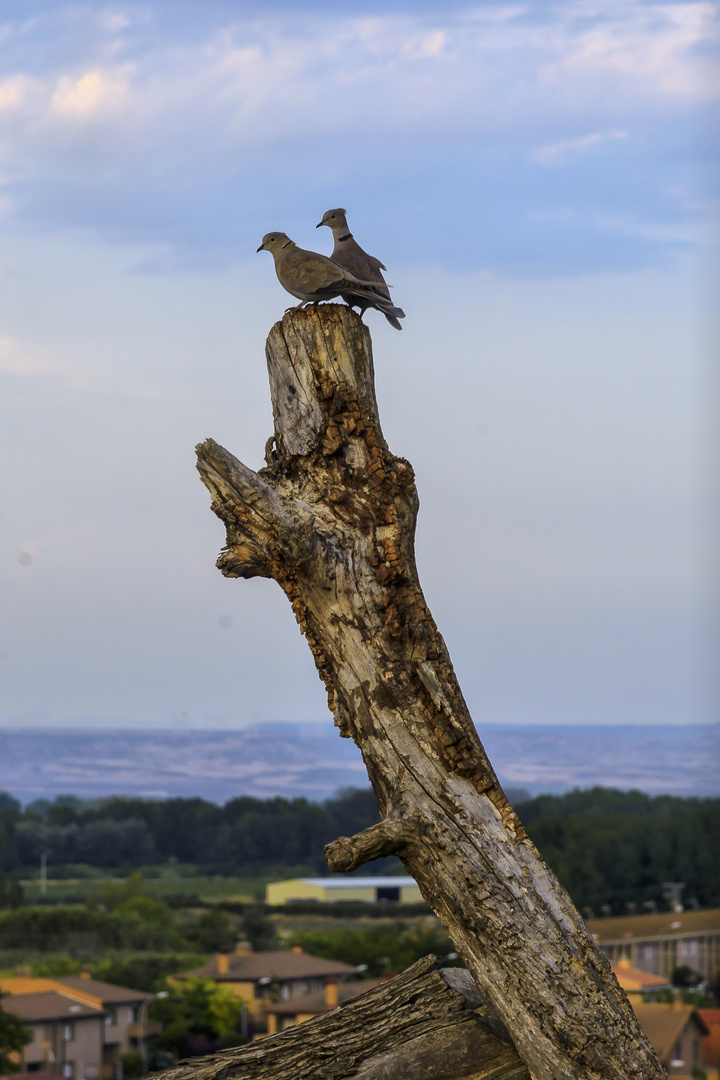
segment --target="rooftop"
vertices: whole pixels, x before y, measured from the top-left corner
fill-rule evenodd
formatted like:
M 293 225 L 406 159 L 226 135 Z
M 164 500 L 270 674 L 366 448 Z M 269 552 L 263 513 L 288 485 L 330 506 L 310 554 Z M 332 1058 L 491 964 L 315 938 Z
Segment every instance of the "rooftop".
M 73 1021 L 90 1017 L 101 1018 L 106 1015 L 102 1009 L 83 1002 L 79 1002 L 73 998 L 54 991 L 15 995 L 4 1000 L 3 1007 L 6 1011 L 17 1016 L 26 1022 L 38 1022 L 56 1020 Z
M 0 989 L 11 995 L 26 995 L 47 992 L 63 992 L 66 988 L 69 995 L 93 1005 L 97 1003 L 117 1004 L 141 1002 L 153 996 L 144 992 L 103 982 L 82 976 L 67 976 L 47 978 L 36 978 L 28 976 L 9 976 L 0 978 Z
M 663 977 L 633 968 L 626 962 L 621 961 L 617 964 L 612 964 L 611 967 L 620 985 L 626 992 L 634 990 L 644 991 L 649 990 L 656 990 L 669 987 L 668 981 Z
M 633 1004 L 633 1008 L 651 1044 L 661 1059 L 666 1058 L 688 1022 L 694 1020 L 700 1033 L 704 1035 L 708 1034 L 708 1028 L 693 1006 L 682 1006 L 678 1007 L 678 1003 L 672 1004 L 644 1004 Z
M 411 887 L 416 885 L 415 879 L 410 876 L 338 876 L 329 877 L 306 877 L 295 879 L 309 885 L 330 889 L 348 889 L 381 887 L 379 888 L 396 887 Z
M 53 982 L 95 997 L 103 1001 L 103 1003 L 118 1004 L 139 1002 L 150 999 L 152 995 L 142 991 L 120 986 L 81 976 L 65 976 L 54 978 Z
M 202 977 L 221 982 L 254 982 L 262 978 L 269 978 L 277 981 L 350 974 L 356 970 L 353 966 L 337 961 L 323 959 L 293 950 L 247 953 L 234 953 L 227 956 L 228 968 L 227 972 L 219 973 L 217 955 L 200 967 L 183 973 L 177 978 Z

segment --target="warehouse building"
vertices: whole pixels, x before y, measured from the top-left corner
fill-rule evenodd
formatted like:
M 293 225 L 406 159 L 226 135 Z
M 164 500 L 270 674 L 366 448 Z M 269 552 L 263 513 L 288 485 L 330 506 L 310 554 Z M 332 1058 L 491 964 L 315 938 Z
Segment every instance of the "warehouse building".
M 275 906 L 300 901 L 334 902 L 355 901 L 373 902 L 416 903 L 422 902 L 420 891 L 414 879 L 408 876 L 377 876 L 337 875 L 332 877 L 300 878 L 271 883 L 266 887 L 266 903 Z

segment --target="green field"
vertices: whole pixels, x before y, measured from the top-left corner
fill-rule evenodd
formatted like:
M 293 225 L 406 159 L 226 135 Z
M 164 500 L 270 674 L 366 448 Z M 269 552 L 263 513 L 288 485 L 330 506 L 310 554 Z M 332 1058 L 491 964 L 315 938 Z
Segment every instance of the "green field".
M 199 898 L 204 901 L 231 900 L 242 902 L 263 901 L 265 896 L 265 888 L 268 882 L 307 873 L 307 868 L 287 869 L 260 876 L 233 877 L 193 875 L 191 867 L 171 870 L 164 866 L 160 874 L 157 867 L 141 867 L 145 881 L 145 894 L 152 897 L 165 898 Z M 103 886 L 108 883 L 121 885 L 125 876 L 113 876 L 90 868 L 78 868 L 82 872 L 76 877 L 47 878 L 45 893 L 42 892 L 39 876 L 21 880 L 27 904 L 48 902 L 85 902 L 101 898 Z

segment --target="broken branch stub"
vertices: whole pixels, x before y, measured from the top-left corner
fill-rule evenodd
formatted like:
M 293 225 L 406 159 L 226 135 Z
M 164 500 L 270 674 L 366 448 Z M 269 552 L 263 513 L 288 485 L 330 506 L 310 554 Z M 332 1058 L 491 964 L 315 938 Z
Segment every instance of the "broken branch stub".
M 494 1010 L 479 994 L 467 971 L 455 968 L 439 970 L 436 958 L 428 955 L 394 979 L 384 983 L 326 1013 L 245 1046 L 184 1062 L 160 1075 L 165 1080 L 410 1080 L 531 1080 L 526 1067 L 520 1060 L 507 1031 Z
M 664 1074 L 619 986 L 568 897 L 533 846 L 504 795 L 471 720 L 443 640 L 424 601 L 414 560 L 414 536 L 418 502 L 411 464 L 390 452 L 381 431 L 375 395 L 369 330 L 349 308 L 329 305 L 285 315 L 270 331 L 266 350 L 276 430 L 266 452 L 267 467 L 255 475 L 210 440 L 198 447 L 199 469 L 213 496 L 213 508 L 227 526 L 227 545 L 217 564 L 226 576 L 272 576 L 285 592 L 313 654 L 337 727 L 360 747 L 384 821 L 354 838 L 342 838 L 327 847 L 328 862 L 335 869 L 349 869 L 381 855 L 398 854 L 446 929 L 481 990 L 499 1012 L 536 1080 L 659 1080 Z

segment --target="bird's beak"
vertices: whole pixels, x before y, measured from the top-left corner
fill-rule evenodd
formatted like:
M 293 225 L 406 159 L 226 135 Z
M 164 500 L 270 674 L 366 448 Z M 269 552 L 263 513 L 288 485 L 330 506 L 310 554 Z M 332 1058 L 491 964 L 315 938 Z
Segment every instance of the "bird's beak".
M 321 222 L 316 225 L 316 229 L 317 228 L 321 227 L 324 223 L 322 220 Z
M 258 253 L 262 250 L 264 249 L 264 245 L 262 244 L 256 249 L 256 253 Z

